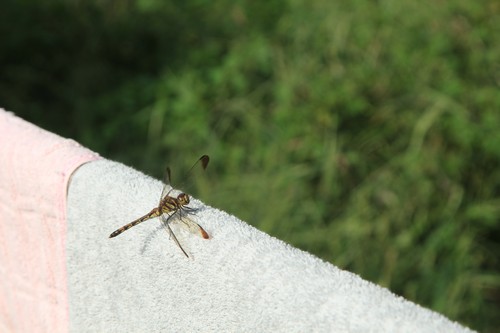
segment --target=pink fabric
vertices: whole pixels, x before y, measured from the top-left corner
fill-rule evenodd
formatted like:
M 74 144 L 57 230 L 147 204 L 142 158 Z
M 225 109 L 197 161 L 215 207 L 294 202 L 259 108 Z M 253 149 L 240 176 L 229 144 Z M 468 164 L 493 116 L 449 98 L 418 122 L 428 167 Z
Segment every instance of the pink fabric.
M 83 163 L 99 158 L 98 155 L 81 146 L 73 140 L 65 139 L 37 127 L 0 108 L 0 332 L 67 332 L 69 325 L 66 262 L 66 194 L 68 182 L 73 171 Z

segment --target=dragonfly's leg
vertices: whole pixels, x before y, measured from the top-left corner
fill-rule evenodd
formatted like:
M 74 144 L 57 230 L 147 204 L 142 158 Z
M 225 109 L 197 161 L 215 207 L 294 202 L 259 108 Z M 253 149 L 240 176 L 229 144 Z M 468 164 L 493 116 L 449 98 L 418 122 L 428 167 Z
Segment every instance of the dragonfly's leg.
M 199 209 L 200 208 L 195 208 L 184 206 L 182 209 L 186 212 L 190 214 L 192 214 L 198 211 Z
M 188 254 L 186 252 L 183 248 L 175 235 L 168 224 L 167 225 L 169 232 L 169 233 L 174 240 L 177 245 L 181 250 L 184 254 L 185 256 L 189 258 Z

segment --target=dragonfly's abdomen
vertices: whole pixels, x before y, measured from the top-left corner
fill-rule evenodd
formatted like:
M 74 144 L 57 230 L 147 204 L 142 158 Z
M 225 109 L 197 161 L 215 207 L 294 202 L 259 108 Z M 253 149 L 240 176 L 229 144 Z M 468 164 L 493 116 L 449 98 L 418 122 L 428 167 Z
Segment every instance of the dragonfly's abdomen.
M 160 216 L 161 214 L 158 208 L 157 207 L 152 210 L 152 211 L 140 218 L 134 221 L 133 221 L 126 225 L 118 229 L 112 233 L 109 237 L 112 238 L 119 235 L 120 234 L 136 225 L 152 218 Z

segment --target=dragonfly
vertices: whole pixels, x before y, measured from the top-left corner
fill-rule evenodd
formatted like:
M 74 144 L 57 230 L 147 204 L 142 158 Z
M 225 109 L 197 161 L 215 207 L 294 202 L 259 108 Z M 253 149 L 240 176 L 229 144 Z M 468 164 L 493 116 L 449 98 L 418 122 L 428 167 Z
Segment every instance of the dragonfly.
M 109 238 L 113 238 L 121 234 L 127 230 L 143 222 L 154 218 L 159 217 L 163 225 L 176 244 L 188 259 L 189 256 L 181 245 L 170 226 L 171 223 L 175 223 L 188 231 L 205 239 L 209 239 L 208 233 L 197 223 L 186 215 L 194 213 L 195 209 L 187 206 L 190 202 L 190 197 L 187 193 L 182 192 L 176 196 L 170 196 L 174 188 L 170 186 L 171 182 L 171 170 L 167 166 L 165 176 L 165 182 L 158 206 L 154 208 L 148 213 L 141 217 L 121 227 L 110 234 Z M 187 178 L 190 178 L 195 170 L 199 168 L 203 171 L 207 168 L 209 161 L 209 155 L 202 155 L 197 161 L 188 171 Z

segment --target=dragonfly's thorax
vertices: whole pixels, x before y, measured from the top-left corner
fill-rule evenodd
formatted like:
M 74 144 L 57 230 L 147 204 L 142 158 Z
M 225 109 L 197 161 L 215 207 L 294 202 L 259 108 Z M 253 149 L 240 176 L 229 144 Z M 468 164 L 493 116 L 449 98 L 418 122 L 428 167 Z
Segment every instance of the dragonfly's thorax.
M 183 206 L 189 204 L 190 200 L 189 196 L 188 195 L 184 193 L 180 193 L 177 198 L 179 204 Z
M 180 194 L 178 197 L 174 197 L 166 195 L 163 199 L 160 205 L 160 209 L 162 213 L 169 213 L 174 212 L 182 208 L 183 204 L 180 199 Z

